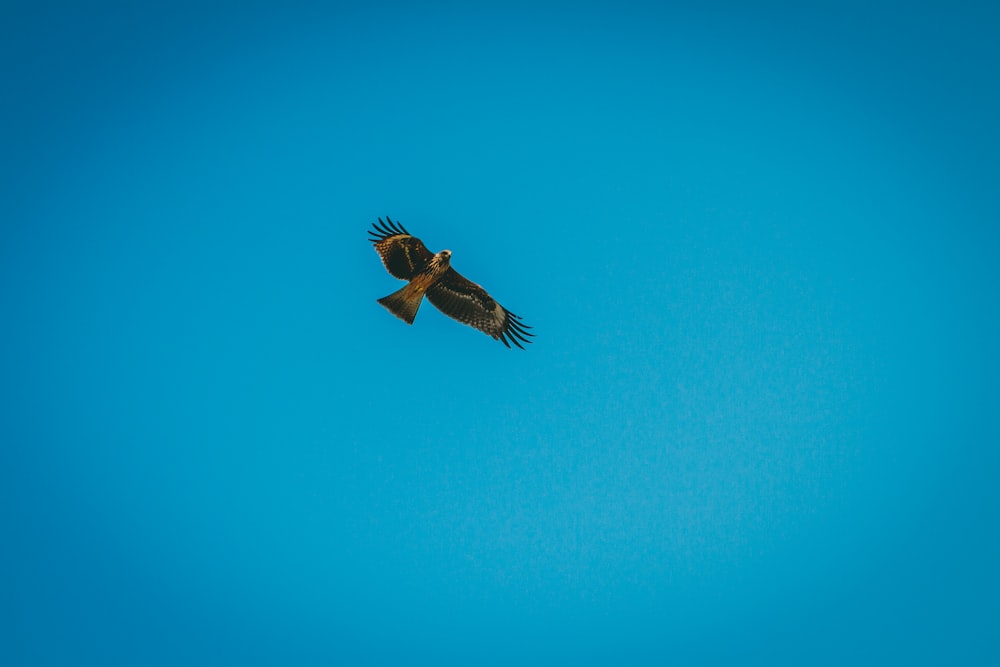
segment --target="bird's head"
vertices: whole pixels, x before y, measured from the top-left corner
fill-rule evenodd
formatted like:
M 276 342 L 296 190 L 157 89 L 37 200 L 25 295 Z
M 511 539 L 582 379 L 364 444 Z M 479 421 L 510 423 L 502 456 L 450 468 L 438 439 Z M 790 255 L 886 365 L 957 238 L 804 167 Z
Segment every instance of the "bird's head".
M 436 254 L 438 261 L 443 265 L 449 265 L 452 252 L 446 249 L 441 251 Z

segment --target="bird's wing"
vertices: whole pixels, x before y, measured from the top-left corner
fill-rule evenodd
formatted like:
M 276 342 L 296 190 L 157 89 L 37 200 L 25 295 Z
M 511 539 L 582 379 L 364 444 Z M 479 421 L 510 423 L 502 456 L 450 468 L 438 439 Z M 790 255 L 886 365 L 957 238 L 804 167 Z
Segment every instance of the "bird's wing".
M 429 301 L 442 312 L 448 316 L 473 327 L 502 342 L 509 348 L 509 341 L 523 349 L 521 342 L 530 343 L 529 337 L 535 335 L 526 331 L 529 327 L 522 322 L 520 318 L 507 310 L 493 299 L 481 286 L 465 278 L 450 267 L 447 272 L 432 286 L 427 290 L 426 295 Z
M 369 231 L 370 239 L 381 258 L 388 272 L 394 277 L 405 280 L 409 280 L 421 270 L 433 256 L 420 239 L 409 234 L 401 224 L 394 222 L 388 216 L 385 224 L 380 217 L 377 223 L 373 223 L 373 229 Z

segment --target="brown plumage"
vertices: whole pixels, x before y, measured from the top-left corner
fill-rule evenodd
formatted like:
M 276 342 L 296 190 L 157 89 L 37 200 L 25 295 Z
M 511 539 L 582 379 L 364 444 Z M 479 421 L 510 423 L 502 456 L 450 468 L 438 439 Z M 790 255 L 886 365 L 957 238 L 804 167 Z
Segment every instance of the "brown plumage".
M 384 223 L 380 217 L 370 232 L 370 239 L 389 273 L 396 278 L 409 281 L 407 286 L 377 301 L 391 312 L 411 325 L 424 296 L 443 313 L 450 317 L 475 328 L 500 341 L 509 348 L 511 342 L 523 350 L 522 343 L 530 343 L 529 337 L 535 335 L 526 331 L 529 327 L 518 317 L 499 304 L 479 285 L 463 277 L 450 266 L 451 251 L 444 250 L 435 254 L 430 252 L 421 240 L 409 234 L 403 226 L 387 217 Z

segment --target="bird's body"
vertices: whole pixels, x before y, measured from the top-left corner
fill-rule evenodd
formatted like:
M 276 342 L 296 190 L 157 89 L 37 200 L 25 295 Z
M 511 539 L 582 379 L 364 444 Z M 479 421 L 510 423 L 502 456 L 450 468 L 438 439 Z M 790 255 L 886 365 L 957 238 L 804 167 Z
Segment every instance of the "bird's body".
M 377 301 L 392 313 L 412 325 L 424 295 L 444 314 L 480 330 L 510 347 L 508 340 L 523 349 L 522 342 L 531 342 L 527 337 L 532 335 L 518 317 L 496 302 L 482 287 L 458 274 L 450 265 L 451 251 L 445 249 L 433 255 L 419 239 L 411 235 L 400 225 L 387 218 L 386 224 L 380 219 L 370 232 L 372 241 L 388 272 L 396 278 L 409 281 L 407 286 Z
M 377 301 L 409 324 L 413 323 L 420 304 L 428 289 L 437 283 L 450 267 L 450 251 L 445 250 L 435 254 L 425 267 L 415 273 L 406 286 L 394 293 Z

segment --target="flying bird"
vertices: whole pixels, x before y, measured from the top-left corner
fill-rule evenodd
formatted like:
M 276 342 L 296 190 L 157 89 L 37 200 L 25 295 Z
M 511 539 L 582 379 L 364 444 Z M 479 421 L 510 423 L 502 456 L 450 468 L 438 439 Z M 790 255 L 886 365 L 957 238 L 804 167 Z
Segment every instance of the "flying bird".
M 475 328 L 500 341 L 509 348 L 511 342 L 521 349 L 533 334 L 526 331 L 530 327 L 522 322 L 520 318 L 499 304 L 479 285 L 465 278 L 450 266 L 451 250 L 443 250 L 435 254 L 430 252 L 419 238 L 413 236 L 400 224 L 387 217 L 384 223 L 380 217 L 369 232 L 373 244 L 388 272 L 396 278 L 409 281 L 407 286 L 377 301 L 408 324 L 412 324 L 424 296 L 445 315 Z

